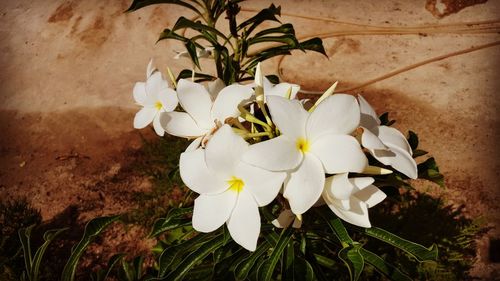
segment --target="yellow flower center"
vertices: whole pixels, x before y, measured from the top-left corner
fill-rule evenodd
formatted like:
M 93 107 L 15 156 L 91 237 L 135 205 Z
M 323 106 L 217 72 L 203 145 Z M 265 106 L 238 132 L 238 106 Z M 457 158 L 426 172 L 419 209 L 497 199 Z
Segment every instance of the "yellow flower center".
M 299 138 L 296 143 L 296 145 L 297 149 L 303 153 L 304 153 L 308 152 L 310 148 L 310 144 L 308 140 L 301 138 Z
M 227 182 L 229 185 L 229 190 L 231 190 L 238 193 L 242 190 L 244 186 L 244 181 L 239 178 L 232 176 L 230 180 L 227 181 Z
M 155 104 L 155 108 L 158 110 L 161 110 L 163 108 L 163 104 L 159 101 L 158 100 Z

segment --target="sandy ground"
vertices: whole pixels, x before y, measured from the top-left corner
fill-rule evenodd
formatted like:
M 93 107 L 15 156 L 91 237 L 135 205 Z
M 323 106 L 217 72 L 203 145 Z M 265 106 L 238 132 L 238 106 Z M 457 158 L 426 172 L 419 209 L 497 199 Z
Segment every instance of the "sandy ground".
M 0 64 L 2 68 L 0 75 L 0 200 L 23 195 L 41 210 L 44 221 L 51 220 L 72 206 L 78 210 L 78 219 L 83 221 L 97 215 L 122 212 L 135 206 L 130 205 L 132 192 L 149 190 L 150 183 L 130 169 L 141 145 L 140 132 L 151 138 L 150 130 L 137 131 L 132 129 L 132 119 L 136 110 L 131 93 L 134 83 L 144 79 L 146 64 L 152 56 L 162 69 L 168 65 L 175 73 L 190 66 L 187 60 L 171 60 L 175 50 L 182 50 L 182 46 L 172 42 L 154 44 L 160 31 L 173 25 L 178 16 L 192 16 L 185 9 L 174 6 L 151 7 L 131 14 L 123 14 L 130 0 L 102 1 L 20 0 L 16 1 L 0 1 Z M 424 183 L 418 186 L 444 195 L 451 203 L 465 204 L 469 216 L 485 216 L 493 229 L 480 242 L 479 260 L 473 274 L 486 280 L 498 272 L 499 266 L 488 261 L 488 244 L 490 239 L 500 239 L 498 183 L 500 162 L 496 146 L 499 136 L 499 73 L 500 49 L 498 45 L 481 48 L 486 44 L 498 44 L 500 2 L 492 1 L 475 5 L 443 17 L 443 4 L 421 1 L 273 1 L 282 5 L 282 21 L 293 23 L 299 37 L 304 38 L 321 35 L 330 59 L 315 54 L 298 52 L 282 61 L 275 59 L 264 64 L 267 73 L 279 72 L 283 79 L 302 85 L 303 90 L 321 91 L 338 79 L 341 88 L 347 90 L 367 84 L 349 93 L 362 93 L 379 111 L 390 111 L 392 117 L 398 120 L 397 127 L 403 130 L 411 129 L 419 133 L 422 148 L 432 152 L 446 177 L 446 190 L 440 192 Z M 251 10 L 268 6 L 271 1 L 250 1 L 243 4 L 242 18 L 251 15 Z M 406 67 L 405 71 L 370 84 L 366 82 Z M 430 61 L 419 66 L 414 64 L 442 56 L 442 60 Z M 473 46 L 481 49 L 467 52 Z

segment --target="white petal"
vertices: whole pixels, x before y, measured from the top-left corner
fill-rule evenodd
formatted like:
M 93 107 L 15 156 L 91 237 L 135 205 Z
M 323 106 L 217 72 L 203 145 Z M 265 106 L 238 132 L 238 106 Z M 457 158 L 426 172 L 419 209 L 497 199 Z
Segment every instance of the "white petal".
M 134 120 L 134 128 L 139 129 L 145 128 L 146 126 L 152 122 L 155 117 L 157 113 L 157 112 L 156 108 L 154 108 L 144 107 L 136 113 Z
M 368 208 L 370 208 L 376 205 L 384 200 L 387 196 L 385 193 L 375 186 L 371 185 L 356 193 L 354 196 L 367 204 Z
M 388 146 L 396 146 L 410 154 L 410 157 L 412 154 L 412 150 L 406 138 L 401 132 L 394 128 L 386 126 L 380 126 L 378 129 L 378 136 L 383 143 Z
M 234 241 L 249 251 L 254 251 L 256 247 L 261 225 L 260 216 L 257 204 L 250 193 L 243 191 L 239 193 L 238 200 L 234 209 L 227 223 L 230 234 Z
M 225 179 L 220 178 L 215 174 L 209 170 L 205 162 L 204 149 L 196 149 L 198 150 L 181 153 L 179 166 L 181 178 L 187 187 L 196 192 L 202 194 L 212 194 L 219 193 L 225 190 L 229 187 Z
M 226 86 L 223 81 L 219 78 L 216 79 L 216 80 L 208 82 L 207 87 L 207 89 L 213 101 L 216 99 L 220 91 Z
M 291 94 L 290 99 L 295 99 L 297 93 L 300 89 L 300 86 L 293 84 L 285 83 L 281 83 L 274 86 L 269 89 L 265 89 L 265 95 L 268 96 L 278 96 L 286 98 L 287 94 L 291 87 Z
M 147 102 L 145 83 L 143 82 L 138 82 L 134 85 L 133 94 L 134 100 L 139 104 L 144 106 Z
M 180 137 L 191 138 L 200 136 L 204 135 L 207 131 L 199 128 L 197 124 L 192 117 L 188 114 L 184 112 L 177 112 L 165 112 L 161 114 L 160 118 L 160 122 L 165 131 L 169 134 Z
M 202 137 L 199 137 L 197 138 L 190 143 L 188 147 L 187 147 L 185 151 L 187 152 L 189 151 L 193 151 L 199 148 L 202 140 Z
M 374 183 L 374 178 L 370 177 L 356 177 L 354 178 L 349 178 L 350 183 L 355 187 L 356 192 L 364 189 Z
M 177 93 L 172 89 L 168 88 L 165 88 L 158 93 L 158 99 L 162 104 L 164 110 L 168 112 L 172 111 L 177 107 L 178 103 Z
M 194 205 L 192 221 L 193 228 L 201 232 L 210 232 L 215 230 L 224 224 L 228 220 L 232 213 L 237 201 L 238 196 L 237 192 L 227 191 L 219 194 L 211 195 L 201 195 L 195 200 Z
M 359 199 L 352 197 L 350 201 L 350 206 L 349 210 L 343 210 L 340 206 L 339 202 L 328 203 L 329 208 L 340 218 L 345 221 L 352 224 L 362 227 L 371 227 L 370 221 L 369 221 L 367 205 Z
M 314 140 L 324 134 L 330 133 L 339 134 L 351 134 L 359 125 L 360 115 L 359 106 L 355 98 L 349 95 L 343 94 L 336 94 L 329 97 L 322 101 L 311 114 L 306 124 L 308 139 Z
M 159 92 L 163 90 L 168 88 L 168 84 L 166 80 L 163 79 L 161 72 L 154 72 L 148 79 L 146 82 L 146 87 L 147 95 L 150 95 L 152 98 L 158 95 Z
M 154 66 L 153 61 L 153 59 L 151 58 L 148 64 L 147 68 L 146 77 L 149 78 L 153 73 L 156 69 Z
M 379 138 L 378 136 L 368 129 L 367 128 L 363 128 L 363 133 L 361 139 L 362 146 L 369 149 L 388 149 Z M 377 130 L 377 134 L 378 132 L 378 128 L 376 127 L 373 129 Z
M 214 126 L 214 121 L 211 117 L 210 113 L 212 105 L 211 97 L 205 88 L 201 84 L 195 83 L 185 79 L 179 79 L 177 86 L 177 92 L 179 101 L 184 110 L 195 120 L 199 127 L 208 130 Z
M 409 178 L 416 179 L 418 175 L 417 165 L 414 159 L 404 150 L 396 146 L 389 146 L 390 154 L 375 150 L 374 157 L 381 162 L 387 165 L 386 162 L 390 165 L 395 169 L 409 177 Z
M 339 200 L 347 200 L 353 195 L 354 187 L 348 179 L 348 173 L 344 173 L 336 175 L 326 178 L 325 183 L 325 190 L 330 197 L 330 201 Z
M 205 160 L 208 168 L 228 180 L 235 175 L 235 168 L 240 161 L 243 154 L 248 149 L 248 143 L 240 136 L 233 132 L 232 128 L 228 125 L 224 125 L 214 134 L 208 143 L 205 150 Z
M 356 139 L 353 136 L 328 134 L 321 137 L 311 144 L 311 152 L 315 154 L 321 161 L 326 172 L 327 173 L 332 174 L 350 172 L 362 172 L 368 164 L 367 159 Z
M 295 140 L 299 138 L 306 138 L 305 130 L 307 119 L 309 115 L 300 102 L 296 100 L 290 100 L 282 97 L 276 96 L 267 96 L 267 102 L 273 122 L 279 129 L 283 135 L 287 135 L 290 139 Z
M 161 113 L 157 112 L 153 120 L 153 127 L 155 131 L 158 136 L 164 136 L 165 131 L 164 130 L 160 123 L 160 114 Z
M 360 124 L 362 126 L 371 129 L 376 127 L 380 125 L 380 120 L 377 115 L 375 111 L 367 101 L 360 95 L 358 95 L 358 97 L 360 108 L 361 115 Z
M 325 178 L 323 168 L 318 158 L 310 154 L 305 154 L 302 162 L 300 166 L 290 174 L 288 178 L 285 182 L 284 197 L 288 199 L 293 213 L 298 214 L 302 214 L 315 204 L 321 195 L 324 186 Z
M 251 193 L 260 207 L 264 206 L 270 203 L 275 199 L 281 188 L 286 176 L 286 172 L 272 172 L 241 162 L 240 162 L 236 168 L 235 175 L 243 180 L 245 189 Z
M 278 218 L 272 221 L 272 223 L 275 227 L 280 228 L 285 228 L 289 226 L 295 218 L 295 214 L 290 210 L 289 209 L 285 209 L 279 214 Z
M 223 88 L 219 93 L 213 105 L 212 110 L 212 117 L 214 120 L 216 119 L 224 123 L 225 119 L 229 117 L 237 117 L 240 115 L 240 111 L 238 109 L 238 105 L 243 101 L 250 98 L 253 92 L 253 89 L 247 86 L 235 84 Z
M 296 168 L 301 162 L 303 157 L 301 152 L 297 148 L 295 143 L 289 140 L 286 136 L 282 135 L 273 139 L 251 145 L 248 150 L 243 156 L 243 161 L 255 166 L 263 168 L 272 171 L 283 171 Z

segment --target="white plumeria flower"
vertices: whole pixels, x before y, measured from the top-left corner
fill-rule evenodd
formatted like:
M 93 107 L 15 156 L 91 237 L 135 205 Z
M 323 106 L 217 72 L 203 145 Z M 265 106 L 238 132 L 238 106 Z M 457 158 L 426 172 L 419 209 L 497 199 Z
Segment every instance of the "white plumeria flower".
M 243 101 L 250 98 L 253 92 L 252 88 L 244 85 L 234 84 L 226 87 L 221 90 L 213 102 L 210 94 L 204 86 L 185 79 L 180 79 L 177 84 L 177 94 L 181 105 L 185 112 L 169 112 L 162 114 L 160 121 L 162 126 L 168 134 L 180 137 L 196 139 L 190 145 L 187 150 L 192 150 L 197 148 L 201 145 L 205 145 L 209 138 L 224 122 L 228 117 L 236 117 L 240 115 L 238 105 Z
M 259 62 L 256 67 L 255 72 L 255 82 L 250 85 L 253 87 L 262 87 L 264 93 L 264 97 L 267 96 L 274 96 L 287 97 L 288 92 L 291 88 L 290 99 L 295 99 L 297 94 L 300 89 L 299 85 L 287 83 L 285 82 L 277 84 L 273 84 L 262 74 L 261 63 Z
M 207 84 L 207 90 L 209 93 L 211 97 L 212 101 L 215 101 L 219 93 L 222 89 L 226 87 L 224 81 L 219 78 L 215 79 L 217 80 L 209 81 Z
M 153 67 L 153 59 L 148 64 L 146 76 L 147 78 L 146 82 L 137 82 L 134 87 L 133 92 L 133 96 L 136 102 L 143 107 L 140 111 L 136 113 L 134 120 L 134 128 L 139 129 L 144 128 L 152 122 L 155 132 L 160 136 L 164 136 L 164 131 L 160 123 L 160 114 L 163 112 L 173 111 L 177 107 L 178 101 L 176 91 L 170 88 L 168 82 L 163 78 L 161 73 Z
M 241 157 L 248 149 L 249 145 L 240 136 L 235 133 L 229 125 L 224 125 L 215 133 L 205 149 L 199 149 L 182 153 L 180 159 L 180 174 L 183 181 L 191 190 L 201 194 L 195 201 L 192 222 L 194 229 L 201 232 L 211 232 L 226 223 L 232 239 L 245 248 L 251 251 L 255 250 L 260 230 L 261 223 L 258 207 L 268 205 L 277 195 L 287 174 L 267 171 L 263 169 L 252 166 L 241 161 Z
M 396 129 L 388 126 L 380 126 L 381 122 L 374 110 L 364 98 L 359 95 L 358 97 L 360 104 L 361 116 L 360 125 L 363 129 L 361 140 L 363 147 L 367 148 L 371 155 L 385 165 L 389 165 L 410 178 L 415 179 L 418 177 L 417 165 L 412 156 L 412 150 L 407 140 L 403 134 Z
M 277 219 L 273 220 L 272 223 L 275 227 L 280 228 L 288 228 L 291 224 L 293 228 L 301 228 L 302 222 L 302 220 L 297 217 L 290 209 L 284 209 L 280 214 Z
M 244 155 L 244 161 L 256 166 L 273 171 L 289 171 L 290 175 L 286 178 L 283 196 L 288 199 L 292 211 L 296 214 L 301 214 L 307 211 L 318 199 L 322 193 L 326 173 L 332 174 L 350 172 L 362 172 L 367 165 L 367 159 L 356 139 L 350 135 L 359 125 L 360 113 L 358 103 L 354 97 L 342 94 L 338 94 L 324 99 L 312 113 L 307 112 L 298 100 L 291 100 L 277 96 L 267 96 L 267 102 L 273 122 L 281 132 L 280 136 L 251 146 L 248 153 Z
M 386 194 L 373 185 L 374 179 L 369 177 L 348 178 L 348 173 L 344 173 L 335 175 L 326 179 L 325 186 L 322 196 L 323 200 L 336 215 L 343 220 L 352 224 L 362 227 L 371 227 L 368 214 L 368 209 L 374 206 L 382 201 L 386 198 Z
M 211 57 L 214 49 L 214 47 L 207 47 L 203 49 L 197 49 L 196 51 L 198 59 L 199 58 L 207 58 Z M 188 58 L 190 57 L 188 51 L 176 51 L 175 50 L 176 54 L 173 59 Z

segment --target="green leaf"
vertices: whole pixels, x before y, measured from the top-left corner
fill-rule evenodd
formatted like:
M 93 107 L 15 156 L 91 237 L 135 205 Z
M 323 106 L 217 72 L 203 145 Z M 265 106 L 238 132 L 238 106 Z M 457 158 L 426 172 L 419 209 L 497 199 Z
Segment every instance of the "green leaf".
M 416 150 L 418 146 L 419 142 L 419 139 L 417 134 L 412 131 L 409 131 L 407 140 L 412 150 Z
M 191 40 L 189 40 L 185 42 L 185 46 L 192 61 L 194 65 L 195 65 L 199 68 L 197 69 L 201 69 L 201 67 L 199 63 L 199 60 L 197 55 L 196 46 Z
M 203 16 L 200 12 L 200 11 L 190 4 L 185 2 L 186 1 L 174 0 L 134 0 L 130 7 L 125 11 L 127 12 L 131 12 L 150 5 L 159 4 L 174 4 L 182 6 L 187 8 L 197 13 L 198 15 Z
M 118 220 L 120 216 L 110 216 L 106 217 L 102 217 L 96 218 L 87 223 L 85 227 L 84 235 L 78 244 L 73 247 L 71 254 L 63 270 L 61 278 L 62 281 L 73 281 L 74 279 L 76 268 L 79 260 L 81 256 L 90 243 L 105 229 L 112 223 Z
M 292 240 L 290 243 L 288 243 L 282 256 L 282 280 L 294 280 L 294 267 L 295 261 L 294 244 Z
M 286 34 L 287 35 L 277 36 L 269 36 L 255 37 L 249 40 L 248 39 L 248 44 L 251 45 L 259 43 L 270 42 L 282 43 L 287 45 L 288 46 L 293 49 L 299 48 L 301 46 L 300 45 L 298 41 L 295 37 L 294 35 Z
M 295 31 L 292 24 L 286 23 L 288 24 L 284 24 L 278 27 L 266 29 L 261 31 L 256 34 L 255 35 L 253 38 L 260 37 L 265 35 L 278 33 L 287 34 L 295 36 Z
M 262 242 L 257 248 L 256 251 L 248 253 L 248 257 L 237 264 L 234 271 L 236 279 L 239 280 L 245 280 L 258 259 L 260 257 L 265 253 L 267 252 L 270 247 L 270 244 L 266 242 Z
M 207 74 L 196 72 L 195 73 L 194 77 L 200 79 L 195 79 L 195 82 L 211 81 L 217 78 L 215 77 Z M 181 71 L 177 77 L 177 81 L 180 79 L 190 79 L 192 76 L 192 70 L 186 69 L 185 69 Z
M 150 238 L 155 237 L 165 232 L 176 228 L 190 225 L 190 219 L 182 218 L 185 216 L 192 213 L 194 207 L 190 207 L 186 208 L 175 208 L 171 209 L 165 218 L 161 218 L 155 221 L 151 232 L 149 235 Z
M 276 7 L 274 4 L 270 4 L 272 5 L 268 8 L 262 10 L 254 16 L 245 21 L 239 25 L 237 29 L 238 31 L 250 25 L 251 25 L 247 30 L 247 34 L 249 34 L 259 25 L 263 22 L 266 21 L 274 21 L 279 22 L 279 21 L 276 17 L 276 15 L 280 16 L 281 12 L 281 8 L 280 6 Z
M 207 239 L 212 235 L 207 233 L 200 233 L 194 237 L 179 244 L 166 248 L 161 254 L 158 260 L 158 264 L 159 268 L 158 273 L 158 277 L 162 277 L 166 275 L 169 269 L 174 265 L 174 261 L 180 256 L 196 247 L 197 248 L 200 244 L 208 242 Z
M 444 187 L 444 177 L 440 172 L 436 162 L 434 158 L 432 157 L 428 159 L 425 162 L 418 164 L 417 169 L 418 167 L 418 178 L 423 179 L 425 179 L 433 182 L 436 183 L 442 187 Z
M 39 279 L 39 270 L 41 262 L 43 258 L 43 256 L 49 245 L 58 235 L 67 230 L 67 228 L 64 228 L 60 229 L 56 229 L 45 232 L 43 236 L 44 242 L 37 250 L 33 258 L 33 263 L 30 271 L 31 281 L 38 281 Z
M 175 26 L 171 29 L 174 31 L 185 28 L 190 28 L 199 32 L 202 33 L 203 31 L 211 33 L 221 37 L 222 38 L 226 41 L 228 41 L 228 38 L 221 32 L 215 28 L 207 25 L 205 25 L 200 22 L 195 22 L 188 19 L 184 17 L 180 17 L 174 25 Z
M 315 252 L 314 257 L 315 259 L 318 264 L 327 268 L 331 268 L 335 265 L 335 261 L 329 258 L 319 254 L 317 254 Z
M 365 233 L 370 236 L 378 239 L 395 247 L 404 251 L 409 254 L 415 258 L 419 261 L 436 261 L 438 254 L 438 247 L 434 244 L 428 248 L 416 243 L 402 238 L 388 231 L 375 227 L 363 229 Z
M 299 43 L 300 47 L 300 49 L 314 51 L 322 54 L 327 57 L 328 57 L 324 48 L 323 43 L 321 38 L 316 37 Z
M 172 39 L 177 40 L 182 42 L 186 42 L 190 40 L 189 39 L 185 37 L 180 35 L 173 31 L 169 29 L 164 29 L 159 38 L 157 41 L 157 42 L 165 39 Z
M 422 156 L 428 154 L 428 152 L 423 150 L 417 149 L 415 150 L 413 150 L 413 158 L 418 158 L 416 157 Z
M 320 216 L 325 220 L 335 235 L 344 247 L 346 247 L 349 245 L 353 244 L 353 239 L 351 238 L 342 222 L 339 218 L 328 218 L 332 216 L 332 215 L 330 211 L 324 208 L 322 209 L 323 210 L 315 209 Z
M 205 258 L 210 254 L 223 245 L 224 239 L 224 235 L 219 235 L 206 243 L 202 245 L 196 250 L 191 253 L 184 259 L 182 261 L 175 269 L 162 280 L 182 280 L 189 271 L 194 266 Z
M 390 113 L 387 112 L 383 113 L 383 114 L 379 116 L 380 122 L 381 120 L 381 125 L 388 126 L 390 126 L 396 122 L 395 120 L 390 120 L 389 118 L 389 114 Z
M 366 262 L 371 265 L 379 272 L 391 280 L 396 281 L 411 281 L 412 279 L 407 275 L 402 272 L 397 268 L 393 265 L 389 263 L 384 260 L 379 256 L 365 249 L 361 248 L 360 251 Z
M 311 281 L 315 280 L 315 276 L 313 268 L 310 263 L 306 260 L 300 257 L 298 257 L 294 265 L 294 273 L 295 279 L 289 279 L 292 280 L 298 280 Z
M 277 244 L 275 246 L 269 258 L 259 267 L 258 272 L 258 279 L 261 281 L 267 281 L 271 280 L 277 264 L 280 259 L 283 252 L 290 240 L 292 236 L 293 231 L 291 227 L 287 227 L 289 228 L 283 229 Z
M 360 252 L 361 245 L 356 243 L 348 247 L 341 249 L 338 254 L 339 258 L 345 263 L 349 271 L 350 279 L 355 281 L 359 280 L 359 278 L 363 270 L 364 266 L 364 261 L 363 257 Z
M 125 254 L 121 253 L 120 254 L 116 254 L 112 256 L 108 262 L 106 269 L 98 271 L 95 278 L 92 279 L 95 281 L 103 281 L 107 280 L 108 276 L 113 269 L 125 256 Z
M 33 262 L 31 248 L 30 239 L 31 241 L 31 233 L 32 229 L 36 226 L 34 224 L 29 226 L 28 227 L 19 229 L 18 234 L 22 246 L 24 259 L 25 263 L 25 273 L 26 273 L 28 277 L 26 278 L 30 278 L 29 274 L 31 271 Z

